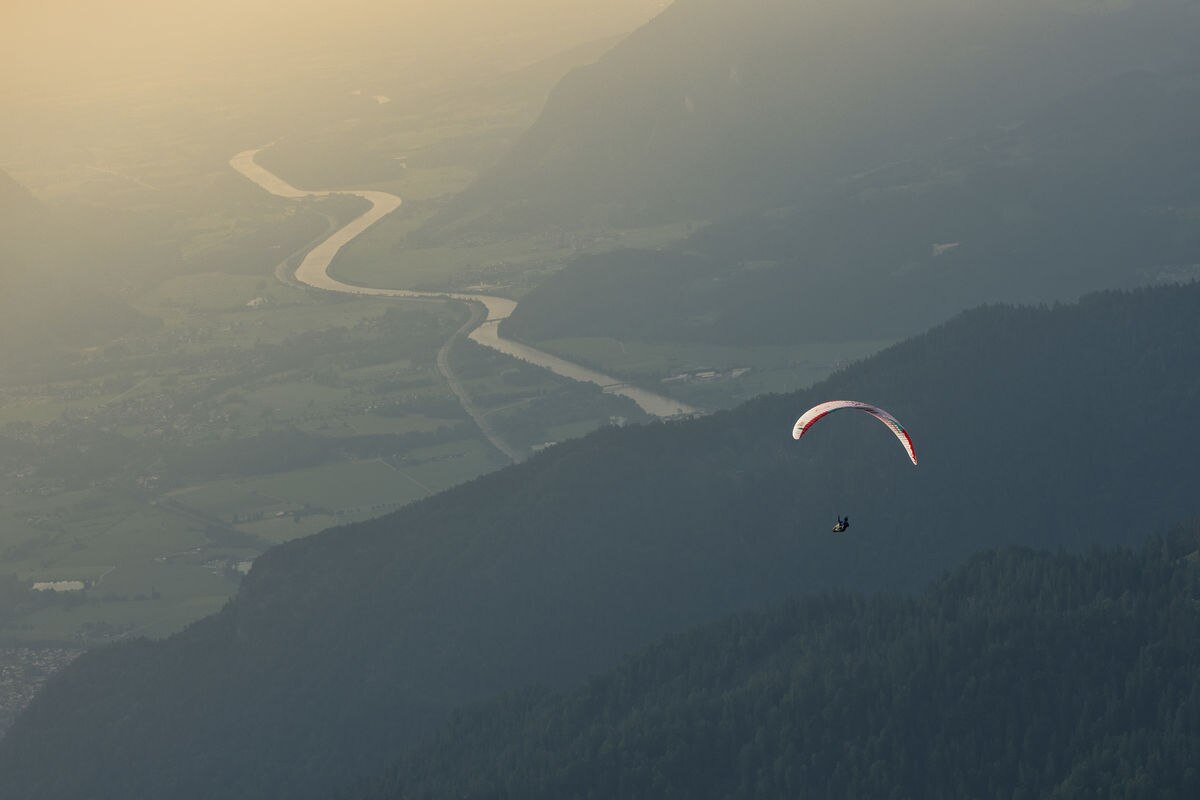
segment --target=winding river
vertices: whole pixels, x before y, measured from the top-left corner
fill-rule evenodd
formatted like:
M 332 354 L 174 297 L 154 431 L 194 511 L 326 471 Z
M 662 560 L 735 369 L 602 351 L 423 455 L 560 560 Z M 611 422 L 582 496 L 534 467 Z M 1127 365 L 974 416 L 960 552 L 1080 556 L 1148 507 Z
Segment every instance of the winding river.
M 386 192 L 363 190 L 306 190 L 298 189 L 258 164 L 254 157 L 262 148 L 240 152 L 230 160 L 230 165 L 242 175 L 273 195 L 296 199 L 343 194 L 355 195 L 368 201 L 372 206 L 361 215 L 335 231 L 306 254 L 294 275 L 296 281 L 319 289 L 350 294 L 409 298 L 452 299 L 482 305 L 487 313 L 469 334 L 470 339 L 486 347 L 544 368 L 569 379 L 597 384 L 606 392 L 623 396 L 631 400 L 647 413 L 660 418 L 699 413 L 699 409 L 670 398 L 633 386 L 618 379 L 499 335 L 499 323 L 513 312 L 518 304 L 511 299 L 480 294 L 451 292 L 422 292 L 400 289 L 375 288 L 345 283 L 331 276 L 328 269 L 341 249 L 375 223 L 400 207 L 402 199 Z

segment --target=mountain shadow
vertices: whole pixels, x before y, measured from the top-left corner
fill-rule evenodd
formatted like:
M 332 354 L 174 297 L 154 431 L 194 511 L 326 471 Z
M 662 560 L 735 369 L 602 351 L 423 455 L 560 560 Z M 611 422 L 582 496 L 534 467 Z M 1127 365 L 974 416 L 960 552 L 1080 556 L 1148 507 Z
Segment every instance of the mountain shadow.
M 437 239 L 461 232 L 509 234 L 556 227 L 629 226 L 675 219 L 708 219 L 779 206 L 811 204 L 842 181 L 865 172 L 933 154 L 947 142 L 1022 122 L 1035 110 L 1134 70 L 1195 72 L 1197 61 L 1195 42 L 1200 22 L 1194 5 L 1180 0 L 1136 0 L 1121 4 L 1026 0 L 915 0 L 901 4 L 877 0 L 850 0 L 834 4 L 795 3 L 788 0 L 679 0 L 592 65 L 573 70 L 553 91 L 540 118 L 496 168 L 456 198 L 423 234 Z
M 1027 302 L 1074 298 L 1089 291 L 1200 276 L 1200 149 L 1192 132 L 1200 127 L 1200 64 L 1173 73 L 1133 70 L 1063 96 L 1011 124 L 938 144 L 935 152 L 846 179 L 816 201 L 713 223 L 676 247 L 652 251 L 619 251 L 578 259 L 528 293 L 504 325 L 505 334 L 529 341 L 586 336 L 612 337 L 628 341 L 706 342 L 741 345 L 904 337 L 946 319 L 960 309 L 986 302 Z
M 1200 527 L 1155 540 L 1143 551 L 1094 551 L 1083 557 L 1008 549 L 979 555 L 917 596 L 829 594 L 798 600 L 770 612 L 741 615 L 667 640 L 569 694 L 520 693 L 457 716 L 438 738 L 405 758 L 386 778 L 340 795 L 345 800 L 456 798 L 604 798 L 895 797 L 950 798 L 1186 797 L 1200 795 L 1200 692 L 1195 691 L 1193 666 L 1200 657 L 1200 570 L 1195 559 Z
M 169 796 L 175 798 L 321 797 L 357 778 L 374 776 L 454 708 L 528 685 L 571 687 L 664 635 L 801 592 L 830 588 L 913 590 L 980 549 L 1009 544 L 1071 549 L 1134 542 L 1198 511 L 1200 432 L 1193 419 L 1200 392 L 1200 284 L 1093 296 L 1075 305 L 1046 308 L 983 307 L 847 369 L 808 391 L 763 398 L 698 420 L 599 431 L 374 521 L 338 528 L 270 550 L 258 560 L 237 596 L 222 612 L 163 642 L 137 641 L 88 653 L 54 678 L 0 743 L 0 796 L 53 799 Z M 853 398 L 881 404 L 907 424 L 922 464 L 914 469 L 889 431 L 865 414 L 830 417 L 797 444 L 788 433 L 804 409 L 829 398 Z M 828 532 L 837 513 L 854 518 L 847 536 Z

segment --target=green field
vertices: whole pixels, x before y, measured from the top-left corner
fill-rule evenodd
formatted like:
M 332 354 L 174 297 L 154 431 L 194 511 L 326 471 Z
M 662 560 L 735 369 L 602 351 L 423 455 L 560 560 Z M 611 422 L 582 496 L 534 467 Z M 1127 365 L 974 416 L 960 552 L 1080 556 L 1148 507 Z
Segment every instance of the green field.
M 654 248 L 681 240 L 693 229 L 692 223 L 677 223 L 644 228 L 581 233 L 569 232 L 514 238 L 477 244 L 461 243 L 423 247 L 406 246 L 405 239 L 413 224 L 402 221 L 384 220 L 351 244 L 333 265 L 332 274 L 345 282 L 388 288 L 429 289 L 475 289 L 517 298 L 546 275 L 561 269 L 570 259 L 586 254 L 627 247 Z
M 708 409 L 727 407 L 754 396 L 766 393 L 794 391 L 822 380 L 835 371 L 889 346 L 891 341 L 862 341 L 753 347 L 732 347 L 712 345 L 621 341 L 606 337 L 550 339 L 536 344 L 542 349 L 628 380 L 639 385 Z
M 355 435 L 373 435 L 396 434 L 415 432 L 431 432 L 446 427 L 452 427 L 464 423 L 459 419 L 450 419 L 433 417 L 415 413 L 399 417 L 383 416 L 376 414 L 367 414 L 345 418 L 343 422 Z
M 308 516 L 323 518 L 325 528 L 342 517 L 373 516 L 431 493 L 422 483 L 379 459 L 332 463 L 310 468 L 241 479 L 219 481 L 172 493 L 172 500 L 210 515 L 233 527 L 273 541 L 280 541 L 313 532 L 313 523 Z M 469 466 L 461 474 L 471 477 L 478 472 Z M 266 524 L 277 520 L 288 524 Z
M 273 512 L 285 504 L 278 498 L 266 496 L 243 485 L 240 481 L 226 480 L 201 485 L 169 493 L 170 498 L 198 511 L 215 516 L 232 523 L 234 515 L 241 516 L 266 510 Z
M 388 459 L 388 463 L 406 478 L 435 492 L 454 486 L 480 474 L 496 469 L 506 464 L 506 460 L 482 439 L 471 439 L 453 443 L 426 448 Z
M 26 445 L 25 455 L 0 456 L 0 578 L 22 582 L 84 581 L 84 592 L 30 594 L 14 608 L 0 607 L 0 641 L 85 645 L 133 635 L 164 635 L 218 607 L 235 591 L 245 566 L 270 545 L 379 515 L 499 467 L 507 462 L 480 434 L 435 368 L 434 355 L 468 313 L 460 302 L 333 297 L 281 284 L 266 276 L 199 273 L 169 277 L 133 298 L 139 310 L 162 324 L 115 347 L 74 354 L 52 366 L 52 381 L 7 386 L 0 397 L 0 433 Z M 470 391 L 520 448 L 590 430 L 625 411 L 621 400 L 596 393 L 579 399 L 580 386 L 463 342 L 450 357 Z
M 379 460 L 338 463 L 277 475 L 246 480 L 245 486 L 256 493 L 268 497 L 276 498 L 285 503 L 311 506 L 338 511 L 344 511 L 388 504 L 401 504 L 426 495 L 426 491 L 401 474 Z

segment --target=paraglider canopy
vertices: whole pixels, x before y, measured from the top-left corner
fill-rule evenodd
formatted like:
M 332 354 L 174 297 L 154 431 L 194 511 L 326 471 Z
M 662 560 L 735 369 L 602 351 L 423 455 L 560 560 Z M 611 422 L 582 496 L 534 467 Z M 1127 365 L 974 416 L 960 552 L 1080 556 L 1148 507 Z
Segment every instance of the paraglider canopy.
M 863 402 L 847 400 L 834 400 L 819 404 L 809 409 L 798 419 L 793 428 L 793 438 L 798 441 L 816 422 L 834 411 L 849 409 L 862 411 L 872 415 L 889 427 L 901 443 L 914 466 L 918 463 L 911 438 L 898 420 L 885 410 Z

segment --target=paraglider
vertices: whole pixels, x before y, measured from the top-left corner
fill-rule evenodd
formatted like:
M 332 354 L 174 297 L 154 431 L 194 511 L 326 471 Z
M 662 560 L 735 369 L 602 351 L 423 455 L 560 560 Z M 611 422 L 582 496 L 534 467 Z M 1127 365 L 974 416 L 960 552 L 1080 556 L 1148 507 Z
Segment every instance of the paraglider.
M 863 402 L 846 400 L 835 400 L 819 404 L 809 409 L 798 419 L 793 427 L 793 438 L 798 441 L 816 422 L 834 411 L 849 409 L 864 411 L 884 423 L 893 433 L 900 442 L 913 465 L 917 466 L 918 462 L 911 438 L 899 421 L 887 411 Z M 844 533 L 849 527 L 849 516 L 843 517 L 839 515 L 832 529 L 833 533 Z
M 835 400 L 819 404 L 809 409 L 798 419 L 793 428 L 793 438 L 798 441 L 816 422 L 834 411 L 846 409 L 856 409 L 870 414 L 888 426 L 901 443 L 914 466 L 918 463 L 911 438 L 897 419 L 885 410 L 863 402 L 844 400 Z

